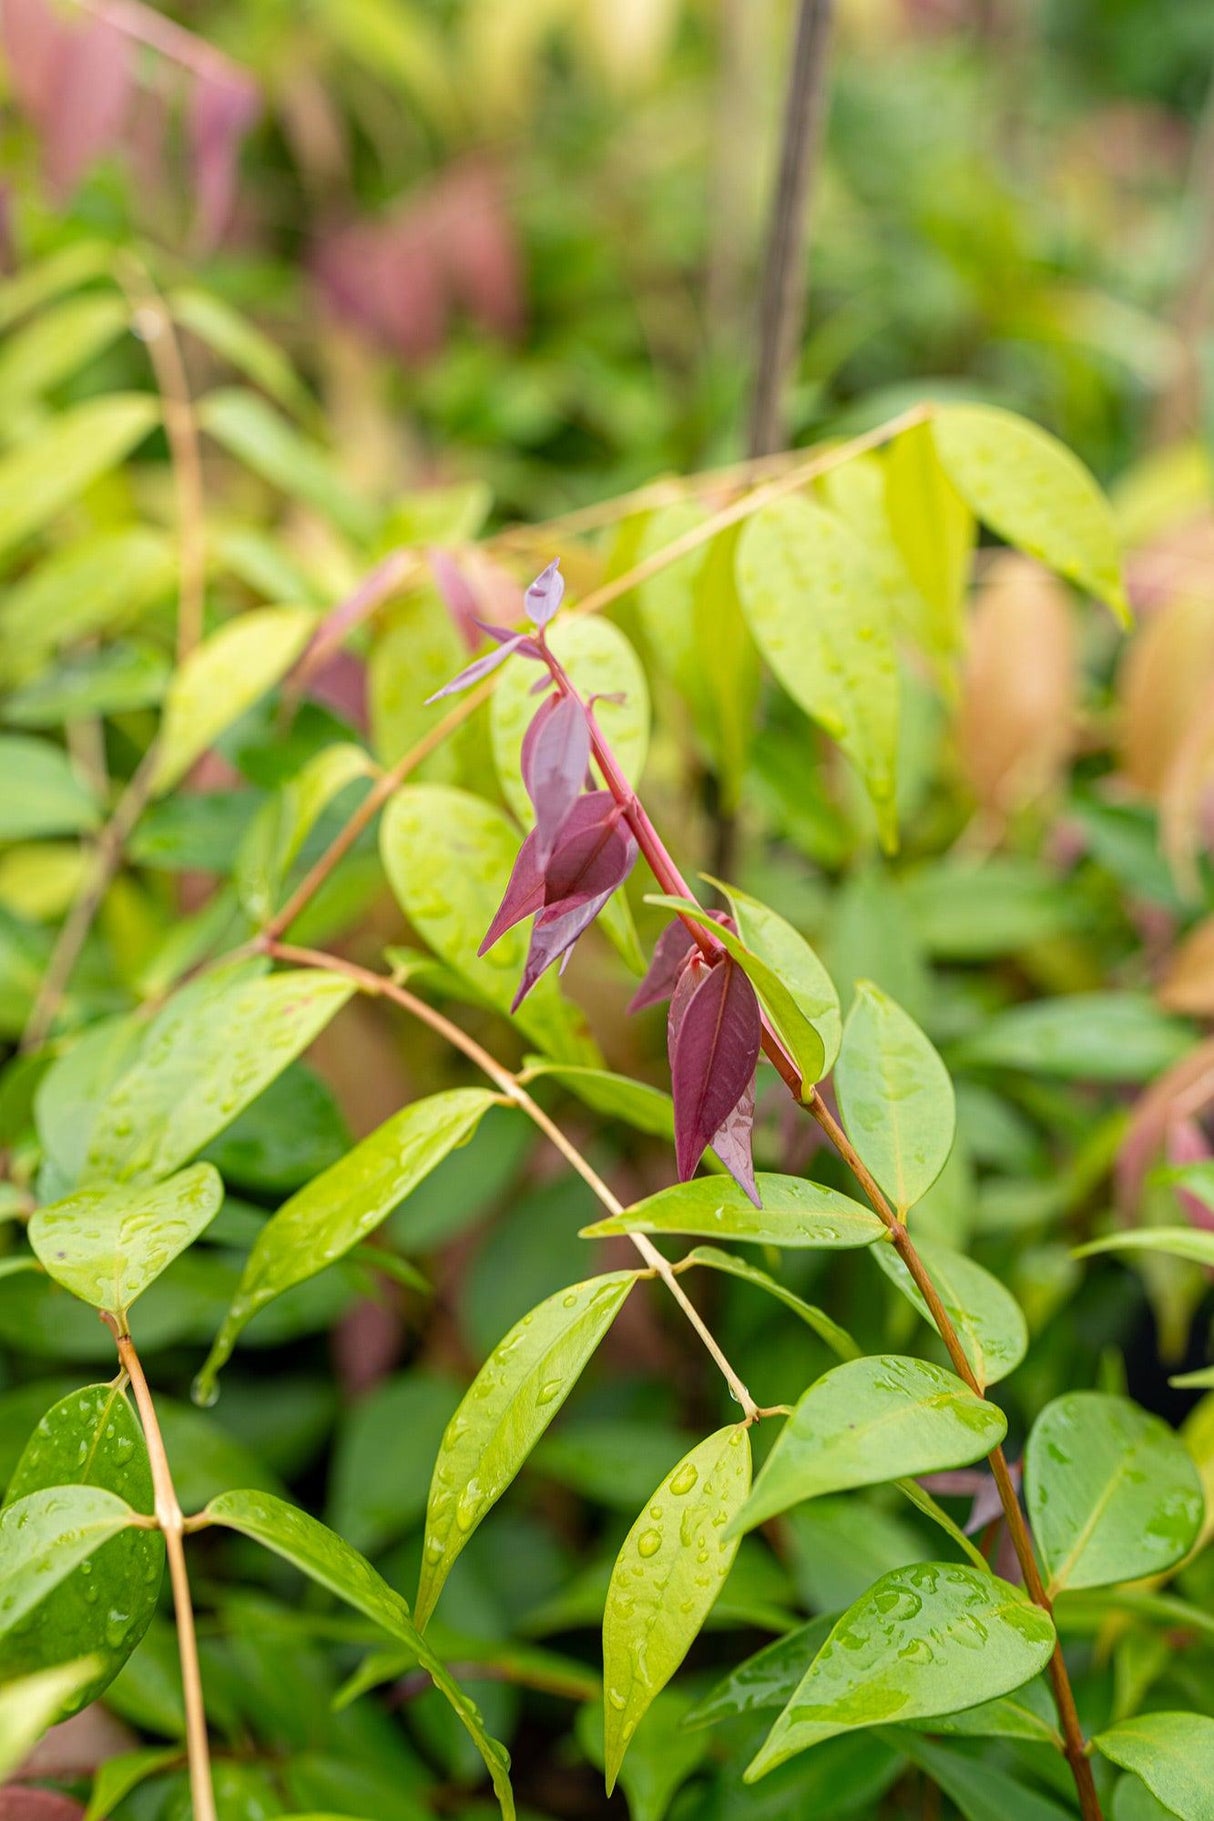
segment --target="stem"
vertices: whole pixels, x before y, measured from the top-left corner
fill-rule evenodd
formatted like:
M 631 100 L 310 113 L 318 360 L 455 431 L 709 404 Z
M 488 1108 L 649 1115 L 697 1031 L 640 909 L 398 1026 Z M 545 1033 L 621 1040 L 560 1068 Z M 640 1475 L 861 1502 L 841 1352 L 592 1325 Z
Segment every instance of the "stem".
M 104 1312 L 102 1318 L 113 1333 L 120 1362 L 128 1377 L 144 1431 L 155 1494 L 155 1518 L 165 1540 L 175 1612 L 184 1696 L 191 1799 L 194 1821 L 216 1821 L 205 1709 L 193 1611 L 184 1553 L 183 1532 L 185 1522 L 175 1490 L 151 1393 L 132 1339 L 112 1316 Z
M 568 1137 L 532 1098 L 517 1077 L 470 1036 L 440 1012 L 393 981 L 327 952 L 295 946 L 263 936 L 258 946 L 275 959 L 345 975 L 368 995 L 387 998 L 427 1025 L 476 1065 L 506 1096 L 524 1112 L 585 1181 L 610 1215 L 623 1214 L 624 1206 Z M 647 1265 L 661 1278 L 720 1370 L 736 1402 L 742 1407 L 748 1425 L 767 1413 L 758 1406 L 679 1283 L 673 1266 L 644 1234 L 632 1234 L 628 1236 Z
M 800 0 L 784 118 L 779 174 L 771 222 L 759 314 L 759 356 L 750 418 L 749 454 L 763 457 L 786 442 L 786 387 L 796 356 L 806 296 L 805 241 L 808 223 L 808 211 L 826 93 L 825 71 L 832 10 L 831 0 Z

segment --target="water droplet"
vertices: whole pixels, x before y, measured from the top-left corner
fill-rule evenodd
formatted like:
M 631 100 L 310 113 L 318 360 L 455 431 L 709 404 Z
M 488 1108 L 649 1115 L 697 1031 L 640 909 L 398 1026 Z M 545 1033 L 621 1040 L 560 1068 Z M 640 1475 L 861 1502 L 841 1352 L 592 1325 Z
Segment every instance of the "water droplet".
M 191 1398 L 196 1406 L 206 1409 L 213 1408 L 219 1400 L 219 1387 L 217 1378 L 205 1372 L 200 1372 L 195 1378 L 191 1387 Z
M 541 1386 L 537 1395 L 537 1404 L 544 1405 L 552 1402 L 560 1395 L 564 1388 L 564 1381 L 560 1379 L 555 1379 L 546 1382 Z
M 690 1492 L 697 1482 L 698 1478 L 698 1471 L 694 1464 L 688 1461 L 683 1463 L 671 1478 L 669 1484 L 669 1491 L 676 1496 L 683 1496 Z
M 662 1545 L 662 1534 L 652 1528 L 641 1533 L 637 1543 L 638 1553 L 645 1558 L 650 1558 L 656 1554 Z

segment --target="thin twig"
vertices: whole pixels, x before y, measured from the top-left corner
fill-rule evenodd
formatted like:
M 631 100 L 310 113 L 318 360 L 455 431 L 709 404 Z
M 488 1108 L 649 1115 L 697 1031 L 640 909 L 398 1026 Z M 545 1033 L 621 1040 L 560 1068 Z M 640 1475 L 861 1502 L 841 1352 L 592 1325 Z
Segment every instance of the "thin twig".
M 432 1029 L 463 1054 L 530 1118 L 587 1184 L 610 1215 L 623 1214 L 624 1206 L 568 1137 L 530 1096 L 517 1077 L 456 1024 L 393 980 L 326 952 L 261 938 L 260 948 L 275 959 L 336 973 L 353 980 L 365 994 L 387 998 Z M 750 1424 L 767 1412 L 760 1409 L 685 1293 L 670 1263 L 644 1234 L 629 1235 L 646 1265 L 661 1278 L 714 1360 Z
M 194 1617 L 183 1544 L 184 1520 L 172 1478 L 154 1404 L 134 1343 L 115 1318 L 105 1313 L 102 1318 L 113 1333 L 120 1361 L 128 1377 L 143 1427 L 154 1489 L 156 1522 L 164 1536 L 174 1604 L 184 1699 L 193 1821 L 216 1821 L 206 1717 Z
M 785 445 L 788 382 L 793 368 L 804 315 L 806 287 L 806 238 L 814 168 L 820 140 L 826 95 L 826 67 L 832 11 L 831 0 L 800 0 L 784 118 L 779 171 L 768 242 L 759 311 L 759 349 L 749 428 L 749 455 L 763 456 Z

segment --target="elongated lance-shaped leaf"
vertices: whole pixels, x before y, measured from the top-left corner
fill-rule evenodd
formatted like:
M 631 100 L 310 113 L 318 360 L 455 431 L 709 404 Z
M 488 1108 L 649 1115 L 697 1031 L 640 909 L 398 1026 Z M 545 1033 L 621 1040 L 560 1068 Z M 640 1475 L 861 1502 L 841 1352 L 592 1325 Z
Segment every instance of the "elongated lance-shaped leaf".
M 535 814 L 536 856 L 539 867 L 547 866 L 559 834 L 585 784 L 590 758 L 590 728 L 583 706 L 574 696 L 567 695 L 546 700 L 537 712 L 524 737 L 521 758 L 523 780 Z
M 137 1297 L 204 1231 L 219 1210 L 223 1197 L 223 1183 L 212 1164 L 193 1165 L 164 1181 L 144 1187 L 85 1188 L 60 1201 L 36 1210 L 29 1222 L 29 1241 L 49 1274 L 84 1301 L 123 1320 Z
M 965 1566 L 919 1563 L 884 1574 L 837 1622 L 745 1774 L 753 1782 L 799 1752 L 843 1732 L 948 1713 L 1009 1692 L 1043 1670 L 1054 1650 L 1055 1636 L 1050 1617 L 1016 1589 L 992 1575 Z
M 238 1531 L 279 1555 L 409 1647 L 449 1703 L 478 1748 L 490 1774 L 505 1821 L 513 1821 L 514 1805 L 509 1779 L 509 1758 L 504 1748 L 486 1733 L 480 1716 L 417 1628 L 406 1602 L 362 1556 L 333 1531 L 294 1506 L 262 1491 L 233 1491 L 210 1501 L 205 1514 L 210 1521 Z
M 730 1239 L 795 1248 L 843 1249 L 870 1245 L 887 1231 L 877 1215 L 837 1190 L 797 1177 L 760 1173 L 756 1179 L 762 1205 L 756 1208 L 739 1185 L 726 1179 L 703 1177 L 665 1189 L 621 1212 L 582 1229 L 583 1236 L 596 1237 L 632 1232 L 681 1234 L 716 1240 Z
M 706 1245 L 697 1247 L 682 1261 L 684 1265 L 696 1265 L 710 1268 L 750 1283 L 778 1300 L 791 1310 L 843 1361 L 860 1358 L 861 1350 L 853 1338 L 818 1307 L 807 1302 L 770 1275 L 735 1254 Z
M 0 460 L 0 557 L 5 557 L 17 544 L 43 527 L 102 474 L 122 460 L 150 431 L 161 416 L 156 400 L 146 394 L 112 394 L 57 413 L 48 425 Z
M 968 1257 L 938 1242 L 923 1240 L 918 1243 L 918 1253 L 953 1325 L 979 1385 L 984 1388 L 1008 1375 L 1022 1360 L 1029 1344 L 1025 1318 L 1016 1300 L 996 1277 Z M 891 1244 L 872 1249 L 876 1263 L 929 1323 L 936 1324 L 906 1265 Z
M 101 1546 L 133 1523 L 137 1515 L 123 1498 L 96 1486 L 63 1485 L 31 1492 L 0 1511 L 0 1635 L 8 1634 L 81 1564 L 88 1561 Z
M 754 988 L 734 959 L 728 955 L 707 970 L 697 955 L 692 957 L 671 1003 L 668 1040 L 675 1115 L 676 1157 L 679 1176 L 685 1181 L 691 1178 L 705 1149 L 736 1108 L 752 1083 L 761 1041 L 761 1018 Z
M 1055 1399 L 1040 1413 L 1030 1434 L 1025 1453 L 1025 1495 L 1032 1528 L 1047 1572 L 1050 1594 L 1137 1579 L 1161 1572 L 1180 1560 L 1196 1541 L 1205 1509 L 1198 1470 L 1180 1438 L 1161 1420 L 1122 1397 L 1094 1392 L 1075 1392 Z
M 728 1526 L 748 1495 L 751 1477 L 749 1434 L 743 1425 L 732 1425 L 707 1438 L 683 1458 L 659 1486 L 626 1537 L 611 1576 L 604 1616 L 604 1719 L 607 1788 L 612 1790 L 626 1749 L 649 1706 L 680 1665 L 699 1632 L 731 1569 L 739 1542 Z
M 833 1628 L 839 1614 L 819 1615 L 761 1649 L 723 1677 L 686 1717 L 688 1727 L 705 1726 L 746 1714 L 784 1707 Z
M 786 976 L 753 949 L 727 926 L 715 923 L 694 901 L 654 894 L 647 896 L 646 902 L 690 914 L 717 938 L 740 967 L 766 1010 L 796 1064 L 807 1090 L 819 1079 L 825 1068 L 825 1044 L 822 1036 L 788 984 Z M 815 989 L 815 1004 L 820 1003 L 820 993 Z M 790 936 L 796 934 L 786 925 Z
M 240 965 L 218 968 L 181 988 L 151 1023 L 136 1058 L 107 1095 L 97 1113 L 83 1174 L 85 1185 L 156 1181 L 180 1167 L 221 1131 L 312 1042 L 355 990 L 349 979 L 319 971 L 299 970 L 258 977 Z
M 24 1759 L 31 1748 L 52 1724 L 79 1705 L 79 1695 L 94 1678 L 97 1667 L 89 1657 L 60 1664 L 8 1682 L 0 1691 L 0 1780 L 7 1779 Z
M 862 1159 L 900 1213 L 907 1210 L 927 1192 L 947 1162 L 955 1134 L 955 1104 L 951 1080 L 941 1059 L 922 1031 L 895 1002 L 870 982 L 860 981 L 845 1027 L 834 1076 L 844 1127 Z
M 1096 1735 L 1093 1744 L 1106 1759 L 1137 1776 L 1161 1805 L 1181 1821 L 1214 1821 L 1214 1718 L 1194 1712 L 1160 1711 L 1141 1714 L 1122 1721 Z
M 1075 1248 L 1073 1256 L 1080 1258 L 1106 1253 L 1123 1253 L 1131 1256 L 1141 1252 L 1156 1252 L 1214 1268 L 1214 1231 L 1189 1227 L 1153 1226 L 1115 1231 Z
M 556 1416 L 631 1290 L 637 1273 L 620 1272 L 593 1278 L 549 1297 L 516 1324 L 489 1356 L 461 1402 L 444 1435 L 431 1484 L 416 1613 L 419 1627 L 426 1624 L 453 1564 L 476 1528 L 516 1475 L 536 1442 Z
M 236 1293 L 196 1385 L 196 1395 L 206 1402 L 213 1394 L 216 1375 L 228 1358 L 243 1327 L 268 1303 L 289 1288 L 319 1273 L 359 1245 L 451 1151 L 468 1140 L 496 1097 L 491 1091 L 466 1087 L 431 1096 L 403 1108 L 289 1200 L 261 1229 L 251 1249 Z
M 878 1355 L 847 1362 L 829 1370 L 806 1390 L 779 1436 L 746 1505 L 733 1526 L 745 1531 L 802 1501 L 829 1493 L 964 1465 L 989 1453 L 1004 1437 L 1007 1425 L 1003 1412 L 979 1398 L 954 1374 L 924 1361 L 893 1355 Z
M 159 1532 L 130 1526 L 105 1541 L 88 1560 L 82 1561 L 40 1601 L 34 1625 L 16 1627 L 0 1639 L 0 1679 L 50 1666 L 74 1654 L 89 1653 L 97 1672 L 79 1693 L 80 1706 L 102 1692 L 139 1643 L 155 1612 L 163 1573 L 164 1545 Z M 146 1514 L 153 1510 L 153 1486 L 144 1435 L 125 1396 L 111 1383 L 75 1390 L 45 1413 L 30 1436 L 10 1480 L 4 1502 L 9 1506 L 36 1493 L 63 1487 L 95 1487 L 118 1497 L 133 1510 Z
M 1121 571 L 1121 555 L 1113 511 L 1088 470 L 1069 450 L 1042 429 L 1011 412 L 991 405 L 957 404 L 937 408 L 930 427 L 942 465 L 959 493 L 979 518 L 1004 539 L 1105 602 L 1124 625 L 1130 620 Z

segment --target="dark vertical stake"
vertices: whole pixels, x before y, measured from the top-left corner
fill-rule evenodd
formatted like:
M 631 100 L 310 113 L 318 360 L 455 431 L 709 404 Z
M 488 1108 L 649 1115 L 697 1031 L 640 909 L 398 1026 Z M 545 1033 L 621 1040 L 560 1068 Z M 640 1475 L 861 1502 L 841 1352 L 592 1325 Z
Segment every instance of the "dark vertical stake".
M 806 236 L 813 175 L 825 111 L 827 59 L 833 0 L 799 0 L 792 69 L 786 98 L 779 172 L 768 240 L 759 307 L 759 347 L 749 426 L 749 455 L 759 457 L 781 450 L 786 444 L 787 385 L 795 359 L 803 318 L 806 288 Z

